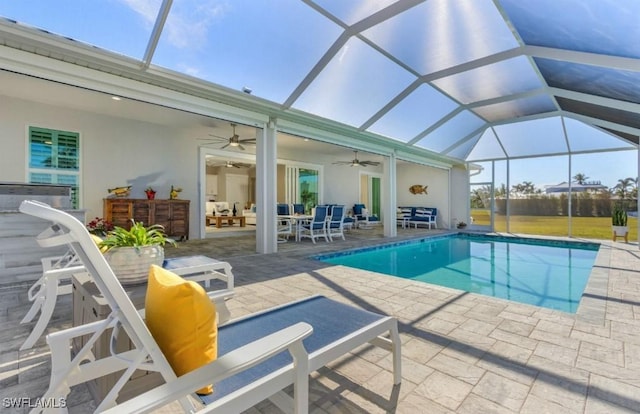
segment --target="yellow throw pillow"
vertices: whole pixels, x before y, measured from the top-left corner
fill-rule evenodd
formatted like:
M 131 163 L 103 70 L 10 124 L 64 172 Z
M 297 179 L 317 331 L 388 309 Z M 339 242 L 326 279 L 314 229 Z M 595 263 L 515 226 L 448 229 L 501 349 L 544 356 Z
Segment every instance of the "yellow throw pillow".
M 201 286 L 193 281 L 186 280 L 179 276 L 156 265 L 151 265 L 149 276 L 145 305 L 146 324 L 177 376 L 181 376 L 210 362 L 215 360 L 217 356 L 217 340 L 216 311 L 215 306 Z M 200 394 L 210 394 L 214 389 L 210 385 L 197 391 Z
M 101 246 L 101 244 L 103 241 L 103 239 L 98 236 L 94 234 L 90 233 L 90 235 L 95 244 L 96 244 L 102 253 L 106 252 L 107 248 L 108 250 L 107 246 Z

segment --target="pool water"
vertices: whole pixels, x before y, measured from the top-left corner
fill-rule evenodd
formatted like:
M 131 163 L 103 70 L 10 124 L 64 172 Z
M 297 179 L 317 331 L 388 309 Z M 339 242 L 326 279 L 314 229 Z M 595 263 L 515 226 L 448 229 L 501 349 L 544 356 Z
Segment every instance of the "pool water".
M 563 242 L 507 237 L 458 234 L 444 237 L 422 239 L 414 242 L 375 247 L 316 257 L 324 262 L 352 267 L 486 295 L 568 312 L 575 313 L 595 261 L 599 245 L 593 243 Z

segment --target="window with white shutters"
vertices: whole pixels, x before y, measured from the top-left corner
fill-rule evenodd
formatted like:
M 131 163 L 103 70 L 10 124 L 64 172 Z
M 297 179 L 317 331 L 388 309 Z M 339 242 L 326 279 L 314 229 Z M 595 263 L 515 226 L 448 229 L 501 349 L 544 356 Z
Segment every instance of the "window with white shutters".
M 72 189 L 72 200 L 74 208 L 79 208 L 80 147 L 79 142 L 79 133 L 54 130 L 36 127 L 29 127 L 29 170 L 28 179 L 30 183 L 70 185 Z

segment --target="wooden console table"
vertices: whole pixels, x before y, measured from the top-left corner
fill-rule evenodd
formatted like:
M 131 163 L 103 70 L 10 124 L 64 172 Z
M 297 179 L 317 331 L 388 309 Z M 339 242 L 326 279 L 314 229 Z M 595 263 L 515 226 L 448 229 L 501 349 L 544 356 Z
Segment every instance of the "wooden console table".
M 172 238 L 188 239 L 189 233 L 189 214 L 190 204 L 189 200 L 173 199 L 175 200 L 167 200 L 153 199 L 155 200 L 120 198 L 116 197 L 114 198 L 106 198 L 103 202 L 103 212 L 104 218 L 117 226 L 130 229 L 131 225 L 131 218 L 137 222 L 143 222 L 144 226 L 149 226 L 153 224 L 159 224 L 163 226 L 166 234 Z
M 216 228 L 221 228 L 223 222 L 227 222 L 229 226 L 233 225 L 236 220 L 239 221 L 240 227 L 245 227 L 246 223 L 246 217 L 242 216 L 220 216 L 206 215 L 207 225 L 211 225 L 214 220 L 216 224 Z

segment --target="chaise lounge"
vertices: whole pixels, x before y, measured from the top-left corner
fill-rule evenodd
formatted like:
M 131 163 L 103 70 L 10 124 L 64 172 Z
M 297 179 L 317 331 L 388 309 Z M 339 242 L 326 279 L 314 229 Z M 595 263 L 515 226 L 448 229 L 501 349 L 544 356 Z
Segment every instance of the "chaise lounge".
M 52 364 L 50 385 L 42 400 L 66 398 L 71 387 L 111 373 L 122 372 L 120 378 L 100 403 L 96 410 L 109 413 L 150 412 L 176 400 L 185 412 L 205 411 L 224 413 L 244 411 L 267 398 L 288 412 L 304 413 L 308 411 L 308 375 L 366 342 L 391 351 L 394 370 L 393 382 L 398 385 L 401 380 L 400 342 L 396 319 L 366 311 L 319 296 L 312 297 L 229 322 L 215 332 L 215 310 L 208 310 L 209 299 L 200 291 L 201 287 L 157 266 L 151 266 L 145 311 L 137 311 L 82 223 L 69 214 L 38 202 L 24 201 L 19 211 L 51 221 L 58 231 L 41 240 L 40 244 L 50 246 L 67 244 L 80 259 L 113 311 L 106 319 L 52 333 L 46 337 L 51 349 Z M 183 357 L 200 357 L 206 350 L 192 349 L 175 353 L 166 344 L 185 343 L 191 346 L 203 339 L 180 336 L 167 338 L 173 328 L 189 324 L 194 318 L 198 330 L 217 336 L 217 358 L 207 360 L 185 372 L 174 367 L 176 361 L 181 364 Z M 159 372 L 165 383 L 128 401 L 116 404 L 118 393 L 137 370 Z M 95 360 L 90 349 L 99 336 L 111 329 L 112 342 L 121 330 L 130 337 L 132 349 L 124 351 L 117 348 L 111 350 L 111 356 Z M 191 305 L 176 306 L 165 302 L 171 299 L 172 287 L 180 287 L 180 300 L 190 301 Z M 174 318 L 177 312 L 200 308 L 180 321 L 166 321 L 164 317 Z M 71 354 L 71 342 L 84 336 L 89 338 L 81 349 Z M 294 388 L 293 400 L 281 390 L 292 384 Z M 213 392 L 207 387 L 211 384 L 216 385 Z M 34 412 L 41 412 L 45 407 L 38 407 Z

